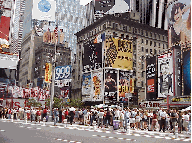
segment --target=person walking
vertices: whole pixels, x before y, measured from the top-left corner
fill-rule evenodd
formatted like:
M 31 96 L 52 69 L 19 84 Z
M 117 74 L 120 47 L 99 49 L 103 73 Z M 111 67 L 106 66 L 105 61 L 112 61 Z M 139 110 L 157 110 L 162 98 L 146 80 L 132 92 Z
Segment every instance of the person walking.
M 178 132 L 181 133 L 182 133 L 182 117 L 183 113 L 180 111 L 179 110 L 178 121 Z
M 183 122 L 183 126 L 186 132 L 187 133 L 188 133 L 188 129 L 189 119 L 189 115 L 187 111 L 185 111 L 183 117 L 184 118 Z
M 71 126 L 72 125 L 74 117 L 74 111 L 71 110 L 69 113 L 69 118 Z
M 110 109 L 107 109 L 106 118 L 106 128 L 108 128 L 108 126 L 110 123 L 111 114 L 109 110 Z
M 103 120 L 104 114 L 103 109 L 100 109 L 100 112 L 97 114 L 98 118 L 98 129 L 101 125 L 101 129 L 103 126 Z
M 136 121 L 136 128 L 137 130 L 140 129 L 140 115 L 139 111 L 137 111 L 136 118 L 135 123 Z
M 55 108 L 54 113 L 54 126 L 56 126 L 57 121 L 58 123 L 58 119 L 59 113 L 58 108 Z
M 41 117 L 41 113 L 40 108 L 39 108 L 36 113 L 37 119 L 37 123 L 39 121 L 40 124 Z
M 152 130 L 156 131 L 157 120 L 157 116 L 156 111 L 153 111 L 152 123 L 151 130 L 154 131 Z
M 160 115 L 161 119 L 161 123 L 159 132 L 161 132 L 161 131 L 163 127 L 163 132 L 165 132 L 166 124 L 166 113 L 164 109 L 162 109 L 162 111 Z
M 176 109 L 174 109 L 173 112 L 172 112 L 170 117 L 172 120 L 173 133 L 175 133 L 175 128 L 177 121 L 177 116 L 178 116 L 176 112 Z

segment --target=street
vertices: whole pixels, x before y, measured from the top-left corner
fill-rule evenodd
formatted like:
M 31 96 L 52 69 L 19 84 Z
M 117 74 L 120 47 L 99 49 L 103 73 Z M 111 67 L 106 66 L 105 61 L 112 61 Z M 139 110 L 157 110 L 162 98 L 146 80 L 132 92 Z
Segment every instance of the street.
M 189 135 L 185 135 L 179 134 L 177 139 L 174 139 L 174 135 L 169 133 L 164 133 L 144 131 L 139 131 L 131 130 L 131 134 L 127 136 L 127 133 L 124 133 L 120 130 L 115 130 L 115 131 L 111 128 L 103 129 L 99 128 L 93 129 L 93 127 L 74 124 L 75 125 L 68 125 L 59 123 L 58 122 L 57 126 L 53 126 L 53 123 L 48 122 L 47 121 L 45 127 L 42 122 L 40 123 L 28 122 L 27 124 L 22 121 L 16 121 L 12 122 L 9 120 L 2 120 L 1 118 L 0 123 L 0 143 L 26 143 L 24 142 L 31 143 L 57 143 L 61 142 L 88 143 L 104 143 L 102 142 L 109 143 L 121 142 L 124 143 L 133 143 L 131 142 L 140 143 L 152 143 L 159 142 L 170 143 L 191 142 L 191 138 Z

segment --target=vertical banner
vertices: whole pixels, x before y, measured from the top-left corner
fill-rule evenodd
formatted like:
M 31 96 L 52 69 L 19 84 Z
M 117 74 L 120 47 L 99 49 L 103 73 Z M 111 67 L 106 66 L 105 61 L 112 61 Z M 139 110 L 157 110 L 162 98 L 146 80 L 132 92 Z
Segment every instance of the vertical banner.
M 91 98 L 91 73 L 84 73 L 83 76 L 82 91 L 82 95 L 86 95 L 87 98 Z
M 183 50 L 183 77 L 184 91 L 184 95 L 189 95 L 187 96 L 191 95 L 191 49 L 186 49 L 188 50 Z
M 191 45 L 191 7 L 190 0 L 176 0 L 178 1 L 171 2 L 168 6 L 167 12 L 168 20 L 168 30 L 169 44 L 169 48 L 178 44 L 182 44 L 180 45 L 185 46 Z
M 148 58 L 146 60 L 146 99 L 149 100 L 153 100 L 157 98 L 157 81 L 156 83 L 157 75 L 157 71 L 156 56 Z
M 128 92 L 133 93 L 134 93 L 134 79 L 132 78 L 130 78 L 130 89 L 129 87 L 130 91 Z
M 104 95 L 105 103 L 114 102 L 112 101 L 117 101 L 117 72 L 119 71 L 115 70 L 107 69 L 105 71 L 105 90 Z
M 172 53 L 168 53 L 166 54 L 165 54 L 158 56 L 158 97 L 167 97 L 167 95 L 173 96 L 173 68 Z
M 93 101 L 102 101 L 103 97 L 102 96 L 102 87 L 103 75 L 102 71 L 94 71 L 93 74 L 92 82 L 94 83 L 92 83 L 93 87 Z
M 128 41 L 129 40 L 124 40 L 112 38 L 108 38 L 110 39 L 106 39 L 105 58 L 105 67 L 120 68 L 118 69 L 132 70 L 133 66 L 133 47 L 132 42 Z
M 46 67 L 45 72 L 45 82 L 50 83 L 51 83 L 52 71 L 52 67 L 51 63 L 46 63 L 46 65 L 45 69 Z
M 130 89 L 130 72 L 128 71 L 119 71 L 119 89 L 118 87 L 119 93 L 119 101 L 124 101 L 125 99 L 125 93 L 129 93 L 130 91 L 129 87 Z
M 98 43 L 94 43 L 94 41 L 92 40 L 90 41 L 89 41 L 83 45 L 84 47 L 84 53 L 82 57 L 83 71 L 84 72 L 102 68 L 102 42 Z
M 178 45 L 172 47 L 173 51 L 174 55 L 173 53 L 173 59 L 175 67 L 174 65 L 173 69 L 174 67 L 174 73 L 173 71 L 174 77 L 174 87 L 175 93 L 174 91 L 174 96 L 181 96 L 182 94 L 182 77 L 181 62 L 181 47 Z

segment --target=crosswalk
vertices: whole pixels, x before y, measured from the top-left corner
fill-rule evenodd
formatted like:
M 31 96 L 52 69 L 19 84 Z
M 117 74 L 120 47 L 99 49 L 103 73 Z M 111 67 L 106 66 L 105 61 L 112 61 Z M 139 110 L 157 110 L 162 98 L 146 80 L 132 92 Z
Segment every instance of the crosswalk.
M 153 138 L 161 139 L 170 140 L 180 141 L 191 142 L 191 137 L 183 135 L 184 134 L 179 134 L 177 139 L 176 137 L 175 139 L 175 135 L 168 133 L 157 132 L 151 131 L 133 130 L 130 131 L 130 134 L 129 134 L 122 129 L 117 130 L 113 130 L 113 128 L 112 127 L 106 128 L 100 128 L 93 126 L 88 126 L 73 124 L 74 125 L 66 124 L 60 124 L 57 126 L 53 126 L 53 122 L 52 124 L 48 124 L 44 125 L 41 123 L 35 123 L 34 125 L 34 122 L 30 123 L 32 122 L 25 123 L 22 121 L 14 121 L 13 123 L 19 124 L 20 122 L 21 126 L 19 127 L 31 128 L 38 129 L 36 130 L 41 130 L 42 128 L 42 126 L 53 128 L 58 128 L 62 129 L 63 128 L 71 130 L 78 130 L 82 131 L 97 132 L 111 134 L 116 134 L 127 135 L 140 137 Z M 110 138 L 110 136 L 101 136 L 97 135 L 98 137 L 105 138 Z M 0 121 L 5 122 L 9 122 L 11 121 L 5 120 L 0 120 Z M 128 138 L 122 138 L 122 140 L 126 140 Z M 23 126 L 25 125 L 30 125 L 28 126 Z M 119 140 L 121 140 L 120 138 Z

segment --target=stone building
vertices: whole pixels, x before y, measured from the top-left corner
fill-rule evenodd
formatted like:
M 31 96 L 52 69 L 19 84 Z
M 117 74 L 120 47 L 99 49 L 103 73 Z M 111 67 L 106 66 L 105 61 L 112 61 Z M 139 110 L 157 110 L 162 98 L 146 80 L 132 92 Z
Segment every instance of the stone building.
M 77 39 L 77 50 L 76 59 L 73 67 L 74 71 L 75 75 L 74 73 L 73 80 L 77 83 L 73 88 L 73 90 L 78 89 L 78 93 L 76 93 L 76 95 L 81 96 L 82 69 L 82 57 L 84 49 L 83 45 L 87 41 L 91 39 L 95 39 L 97 35 L 105 33 L 105 38 L 114 37 L 114 38 L 125 39 L 132 41 L 133 45 L 133 76 L 135 79 L 135 86 L 134 88 L 138 90 L 139 101 L 144 100 L 145 98 L 145 69 L 146 65 L 145 64 L 145 60 L 146 56 L 151 56 L 160 54 L 160 53 L 168 48 L 168 43 L 167 39 L 168 39 L 166 30 L 155 28 L 145 24 L 138 23 L 137 21 L 130 19 L 130 18 L 129 14 L 126 18 L 121 17 L 121 15 L 116 16 L 112 15 L 106 15 L 94 23 L 76 33 Z M 102 47 L 103 49 L 105 44 L 105 41 Z

